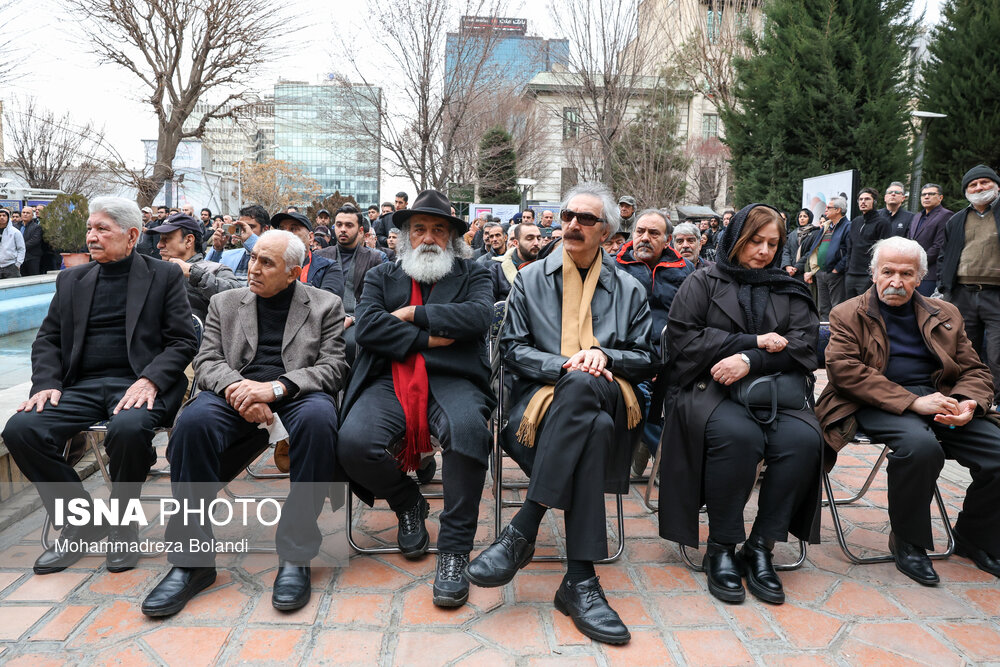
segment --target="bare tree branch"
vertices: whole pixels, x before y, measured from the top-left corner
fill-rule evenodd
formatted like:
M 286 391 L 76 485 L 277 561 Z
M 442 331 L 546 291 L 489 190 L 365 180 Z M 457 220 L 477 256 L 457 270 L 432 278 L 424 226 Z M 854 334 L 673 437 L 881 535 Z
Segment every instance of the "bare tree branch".
M 202 136 L 209 120 L 235 112 L 233 102 L 243 99 L 243 90 L 257 70 L 278 55 L 282 38 L 294 29 L 282 14 L 282 5 L 272 0 L 66 0 L 65 4 L 84 28 L 93 51 L 105 62 L 116 64 L 134 75 L 143 85 L 158 122 L 158 139 L 156 160 L 150 176 L 139 190 L 138 201 L 141 206 L 149 205 L 166 180 L 173 177 L 172 163 L 181 139 Z M 194 130 L 186 131 L 182 127 L 200 99 L 217 88 L 228 96 L 203 118 Z

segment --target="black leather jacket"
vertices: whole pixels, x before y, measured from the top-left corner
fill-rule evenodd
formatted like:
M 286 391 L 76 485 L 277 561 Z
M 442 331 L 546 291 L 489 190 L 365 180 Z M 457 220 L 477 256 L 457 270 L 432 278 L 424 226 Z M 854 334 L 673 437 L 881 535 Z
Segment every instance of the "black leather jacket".
M 501 335 L 500 343 L 507 369 L 523 379 L 543 384 L 555 384 L 564 372 L 562 366 L 568 359 L 560 354 L 561 334 L 562 253 L 557 251 L 519 271 L 508 299 L 507 320 Z M 652 318 L 645 290 L 635 278 L 617 269 L 612 257 L 602 251 L 602 267 L 592 302 L 593 331 L 609 360 L 608 367 L 613 374 L 636 384 L 654 375 L 656 370 L 651 340 Z

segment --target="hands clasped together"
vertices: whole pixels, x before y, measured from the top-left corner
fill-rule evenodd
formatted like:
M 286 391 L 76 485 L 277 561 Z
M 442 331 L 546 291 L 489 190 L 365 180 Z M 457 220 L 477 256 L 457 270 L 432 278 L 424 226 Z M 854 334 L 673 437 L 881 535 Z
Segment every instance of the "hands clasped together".
M 749 363 L 743 359 L 742 354 L 734 354 L 717 362 L 710 371 L 713 380 L 727 386 L 731 385 L 746 376 L 750 370 Z M 776 353 L 781 351 L 786 347 L 788 342 L 786 338 L 774 332 L 757 335 L 757 347 L 771 353 Z

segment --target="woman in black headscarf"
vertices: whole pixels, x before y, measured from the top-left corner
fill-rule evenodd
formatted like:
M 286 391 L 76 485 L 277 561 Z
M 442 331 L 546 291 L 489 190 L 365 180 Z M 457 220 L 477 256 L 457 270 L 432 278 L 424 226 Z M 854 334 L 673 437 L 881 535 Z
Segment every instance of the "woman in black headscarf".
M 789 531 L 799 538 L 818 541 L 822 433 L 811 407 L 810 381 L 817 362 L 818 313 L 806 286 L 779 267 L 785 233 L 778 210 L 754 203 L 738 212 L 721 236 L 714 268 L 690 275 L 672 301 L 667 328 L 669 344 L 667 419 L 662 435 L 660 536 L 695 548 L 698 543 L 698 516 L 701 505 L 708 505 L 709 535 L 704 564 L 711 593 L 726 602 L 740 602 L 746 597 L 740 574 L 746 572 L 748 587 L 757 598 L 774 603 L 784 602 L 784 591 L 770 560 L 774 541 L 787 541 Z M 780 372 L 801 380 L 802 409 L 779 408 L 771 421 L 763 411 L 749 409 L 733 397 L 730 390 L 741 380 Z M 745 535 L 743 510 L 752 490 L 760 460 L 768 464 L 760 490 L 757 516 L 748 540 Z M 746 540 L 738 555 L 735 547 Z

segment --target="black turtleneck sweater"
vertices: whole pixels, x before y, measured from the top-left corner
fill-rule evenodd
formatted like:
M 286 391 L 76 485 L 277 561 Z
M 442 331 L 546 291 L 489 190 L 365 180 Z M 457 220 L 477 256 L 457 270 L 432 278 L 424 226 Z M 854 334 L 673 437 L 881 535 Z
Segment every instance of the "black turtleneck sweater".
M 115 377 L 137 379 L 130 365 L 127 352 L 126 319 L 126 306 L 129 274 L 134 260 L 134 254 L 129 254 L 125 259 L 99 264 L 98 274 L 87 322 L 79 371 L 79 379 Z
M 244 378 L 260 382 L 268 382 L 278 380 L 286 370 L 281 357 L 283 336 L 293 294 L 296 287 L 294 282 L 272 297 L 257 296 L 257 316 L 258 338 L 257 348 L 253 360 L 243 369 L 242 374 Z
M 900 306 L 890 306 L 879 300 L 879 310 L 886 327 L 889 344 L 889 357 L 885 375 L 890 380 L 902 386 L 931 385 L 931 376 L 940 366 L 938 361 L 930 351 L 922 337 L 916 318 L 912 301 Z
M 871 250 L 875 243 L 892 235 L 889 219 L 873 210 L 855 217 L 851 222 L 851 227 L 848 231 L 851 245 L 851 253 L 848 259 L 847 274 L 852 275 L 868 275 L 870 270 Z

